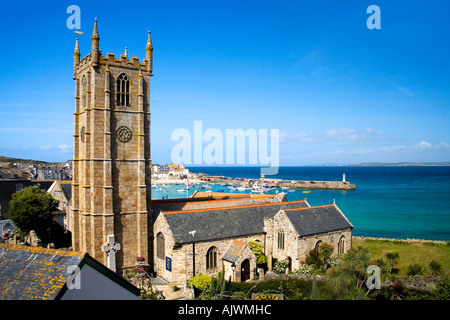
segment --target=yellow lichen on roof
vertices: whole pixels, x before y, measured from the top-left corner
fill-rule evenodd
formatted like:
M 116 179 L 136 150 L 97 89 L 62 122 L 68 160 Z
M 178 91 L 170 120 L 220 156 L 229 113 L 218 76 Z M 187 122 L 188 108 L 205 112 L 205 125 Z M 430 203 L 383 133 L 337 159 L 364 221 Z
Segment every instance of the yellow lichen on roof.
M 83 258 L 86 254 L 83 252 L 64 250 L 52 249 L 40 247 L 36 247 L 20 245 L 10 244 L 0 244 L 0 248 L 2 247 L 9 250 L 23 250 L 28 251 L 32 253 L 45 254 L 57 254 L 61 256 L 70 257 L 70 256 Z
M 35 247 L 19 245 L 0 244 L 0 277 L 2 277 L 2 282 L 0 282 L 0 299 L 54 299 L 66 283 L 67 279 L 70 275 L 68 271 L 68 266 L 73 265 L 77 265 L 85 258 L 86 254 L 81 252 L 50 249 L 39 247 Z

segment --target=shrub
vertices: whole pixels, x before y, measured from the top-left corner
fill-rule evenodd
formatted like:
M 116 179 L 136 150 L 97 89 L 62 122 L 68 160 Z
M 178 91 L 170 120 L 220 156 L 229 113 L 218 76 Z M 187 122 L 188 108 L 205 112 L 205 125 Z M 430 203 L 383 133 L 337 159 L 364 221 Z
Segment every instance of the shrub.
M 442 273 L 441 266 L 441 264 L 434 260 L 433 260 L 429 263 L 430 273 L 430 274 L 434 275 L 438 275 Z
M 249 241 L 249 243 L 248 244 L 250 249 L 256 257 L 257 259 L 257 263 L 258 267 L 262 267 L 266 264 L 267 264 L 268 259 L 267 256 L 264 255 L 264 252 L 263 247 L 261 243 L 257 241 Z
M 278 260 L 274 262 L 273 272 L 279 274 L 283 274 L 285 273 L 288 266 L 288 259 L 284 259 L 279 261 Z
M 436 288 L 433 292 L 432 294 L 432 298 L 436 300 L 450 300 L 450 280 L 448 279 L 443 281 L 438 282 Z
M 418 275 L 422 274 L 424 272 L 424 268 L 419 264 L 416 263 L 409 265 L 407 269 L 407 275 L 411 276 Z
M 389 288 L 392 294 L 392 298 L 395 300 L 402 300 L 406 295 L 406 288 L 402 282 L 398 279 L 397 278 L 396 282 L 390 285 Z
M 321 266 L 321 262 L 319 256 L 319 252 L 316 250 L 310 250 L 308 253 L 308 254 L 305 259 L 305 263 L 309 265 L 313 265 L 318 268 Z
M 312 266 L 305 264 L 303 264 L 300 268 L 294 271 L 294 274 L 305 276 L 312 276 L 314 273 L 316 269 Z
M 194 287 L 203 292 L 205 292 L 210 289 L 211 285 L 211 277 L 207 275 L 199 274 L 195 276 L 190 278 L 188 281 L 188 283 L 193 285 Z

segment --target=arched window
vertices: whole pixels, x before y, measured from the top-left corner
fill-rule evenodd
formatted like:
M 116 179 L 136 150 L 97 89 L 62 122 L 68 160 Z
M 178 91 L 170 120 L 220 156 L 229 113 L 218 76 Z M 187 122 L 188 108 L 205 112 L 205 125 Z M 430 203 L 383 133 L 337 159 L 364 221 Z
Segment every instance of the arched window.
M 338 253 L 340 254 L 345 253 L 345 236 L 341 236 L 338 243 Z
M 117 79 L 116 98 L 116 105 L 121 106 L 129 106 L 129 97 L 130 81 L 125 73 L 121 73 L 118 77 Z
M 278 249 L 284 249 L 285 247 L 285 235 L 283 230 L 279 230 L 281 231 L 278 231 Z
M 315 246 L 314 250 L 319 251 L 320 251 L 320 247 L 322 243 L 322 241 L 320 240 L 318 241 L 317 242 Z
M 164 260 L 165 258 L 165 243 L 164 236 L 161 232 L 157 234 L 156 244 L 157 250 L 157 257 Z
M 87 107 L 87 99 L 86 95 L 87 91 L 87 82 L 86 77 L 87 76 L 83 75 L 82 80 L 82 107 L 85 108 Z
M 218 267 L 217 266 L 217 252 L 218 252 L 217 248 L 213 246 L 214 247 L 209 248 L 206 255 L 206 269 L 210 269 Z

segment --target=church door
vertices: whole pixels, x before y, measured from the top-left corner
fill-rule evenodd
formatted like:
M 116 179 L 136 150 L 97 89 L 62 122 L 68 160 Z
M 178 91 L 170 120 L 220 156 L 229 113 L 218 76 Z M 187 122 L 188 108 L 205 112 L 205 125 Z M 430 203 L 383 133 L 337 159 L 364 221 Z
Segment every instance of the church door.
M 243 261 L 241 265 L 241 282 L 245 282 L 245 281 L 250 279 L 250 261 L 247 259 Z

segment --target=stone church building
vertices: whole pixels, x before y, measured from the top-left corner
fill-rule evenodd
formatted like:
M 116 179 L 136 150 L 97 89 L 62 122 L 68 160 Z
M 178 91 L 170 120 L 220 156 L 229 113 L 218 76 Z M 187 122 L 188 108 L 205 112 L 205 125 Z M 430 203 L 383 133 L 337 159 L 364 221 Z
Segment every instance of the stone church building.
M 150 271 L 166 280 L 182 284 L 194 274 L 215 274 L 225 268 L 227 279 L 230 275 L 234 281 L 244 281 L 254 278 L 257 272 L 256 258 L 249 248 L 248 241 L 259 241 L 269 259 L 269 271 L 272 259 L 289 259 L 289 269 L 294 270 L 299 268 L 309 251 L 318 247 L 323 242 L 331 243 L 336 253 L 343 253 L 351 248 L 353 226 L 335 204 L 311 207 L 306 200 L 289 201 L 281 195 L 225 194 L 201 193 L 192 198 L 153 200 L 151 196 L 150 115 L 150 79 L 152 75 L 153 48 L 149 31 L 146 49 L 146 58 L 141 61 L 136 57 L 129 58 L 126 52 L 117 59 L 113 53 L 102 54 L 99 48 L 100 38 L 95 20 L 91 52 L 82 59 L 77 38 L 74 55 L 75 103 L 74 124 L 74 150 L 72 192 L 70 223 L 74 250 L 87 252 L 94 258 L 118 273 L 135 266 L 137 257 L 144 258 Z
M 256 241 L 262 244 L 265 253 L 269 258 L 269 271 L 272 259 L 289 259 L 289 270 L 298 269 L 310 250 L 318 248 L 321 242 L 332 243 L 336 253 L 344 253 L 351 247 L 352 225 L 335 204 L 311 207 L 306 200 L 294 201 L 287 201 L 284 196 L 272 195 L 256 195 L 236 196 L 227 193 L 226 198 L 216 199 L 207 198 L 199 199 L 186 199 L 156 200 L 152 201 L 154 220 L 153 228 L 155 253 L 154 266 L 159 276 L 167 280 L 182 283 L 188 277 L 194 274 L 194 263 L 193 254 L 195 250 L 195 273 L 214 275 L 221 271 L 224 264 L 226 279 L 230 276 L 236 281 L 245 281 L 254 278 L 257 270 L 256 258 L 247 245 L 249 241 Z

